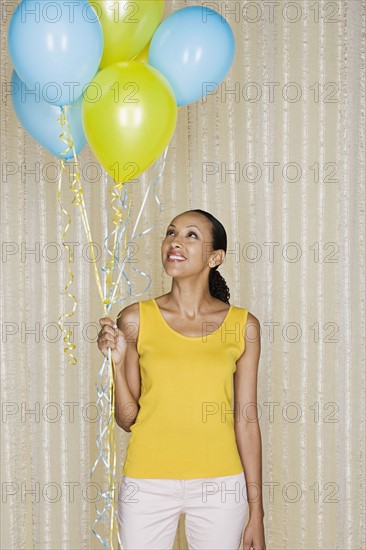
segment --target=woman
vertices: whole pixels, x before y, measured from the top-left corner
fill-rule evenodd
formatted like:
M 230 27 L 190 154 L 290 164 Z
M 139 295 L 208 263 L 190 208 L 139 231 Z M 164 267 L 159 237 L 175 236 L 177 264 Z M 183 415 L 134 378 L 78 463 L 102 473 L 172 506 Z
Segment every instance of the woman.
M 243 536 L 243 549 L 265 550 L 263 519 L 261 464 L 261 433 L 256 415 L 257 375 L 260 352 L 260 325 L 258 319 L 244 309 L 229 304 L 229 289 L 217 269 L 226 257 L 227 241 L 225 229 L 213 215 L 197 208 L 176 216 L 168 227 L 161 248 L 162 263 L 167 274 L 172 277 L 171 292 L 156 298 L 131 304 L 120 311 L 116 325 L 108 316 L 102 319 L 97 345 L 105 356 L 109 346 L 116 368 L 115 391 L 115 418 L 119 426 L 131 433 L 123 473 L 118 505 L 118 521 L 123 550 L 172 549 L 180 514 L 185 512 L 185 529 L 189 548 L 204 550 L 239 548 L 248 510 L 249 518 Z

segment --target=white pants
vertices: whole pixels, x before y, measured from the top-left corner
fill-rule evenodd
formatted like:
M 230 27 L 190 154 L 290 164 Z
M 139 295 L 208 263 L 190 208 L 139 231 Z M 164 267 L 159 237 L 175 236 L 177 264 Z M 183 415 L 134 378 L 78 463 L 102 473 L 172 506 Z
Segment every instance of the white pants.
M 176 479 L 147 479 L 131 478 L 123 475 L 120 487 L 117 511 L 118 524 L 123 550 L 172 550 L 180 514 L 185 513 L 185 529 L 189 550 L 237 550 L 240 546 L 248 509 L 247 494 L 244 471 L 236 475 L 208 478 L 182 480 Z

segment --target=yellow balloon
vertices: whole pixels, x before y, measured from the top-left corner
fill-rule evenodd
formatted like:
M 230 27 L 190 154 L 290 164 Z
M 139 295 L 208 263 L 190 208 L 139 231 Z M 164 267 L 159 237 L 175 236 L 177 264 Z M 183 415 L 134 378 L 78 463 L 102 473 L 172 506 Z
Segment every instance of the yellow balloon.
M 98 15 L 103 31 L 104 45 L 102 58 L 100 64 L 100 69 L 119 61 L 125 61 L 130 60 L 143 50 L 146 45 L 151 39 L 160 22 L 164 8 L 164 0 L 88 0 Z
M 175 129 L 177 118 L 176 100 L 170 84 L 158 70 L 142 62 L 131 61 L 116 63 L 101 70 L 88 85 L 83 95 L 82 118 L 84 131 L 91 149 L 106 171 L 118 182 L 125 182 L 135 178 L 147 169 L 163 152 L 170 141 Z

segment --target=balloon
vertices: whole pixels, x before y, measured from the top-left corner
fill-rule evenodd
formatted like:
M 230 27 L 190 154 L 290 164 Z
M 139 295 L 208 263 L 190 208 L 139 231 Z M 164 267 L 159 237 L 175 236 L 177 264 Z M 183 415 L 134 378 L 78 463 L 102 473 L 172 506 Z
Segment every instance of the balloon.
M 57 122 L 61 114 L 61 108 L 51 104 L 43 100 L 39 100 L 19 77 L 14 70 L 12 74 L 11 85 L 12 94 L 11 96 L 14 109 L 19 120 L 27 132 L 41 145 L 54 155 L 59 158 L 69 159 L 73 157 L 73 152 L 72 148 L 67 154 L 61 154 L 68 148 L 66 143 L 59 138 L 62 131 L 62 126 Z M 82 102 L 82 97 L 80 97 L 66 109 L 66 116 L 71 132 L 76 154 L 82 150 L 86 143 L 86 138 L 83 131 L 81 114 Z
M 89 0 L 98 14 L 102 25 L 104 37 L 104 45 L 103 54 L 100 66 L 102 68 L 119 61 L 125 61 L 130 60 L 143 50 L 146 45 L 150 40 L 160 21 L 164 10 L 164 0 L 114 0 L 112 3 L 104 0 Z
M 149 51 L 149 64 L 159 70 L 169 81 L 175 94 L 178 106 L 189 104 L 206 95 L 217 87 L 230 69 L 233 60 L 235 48 L 234 36 L 230 26 L 222 16 L 215 11 L 203 6 L 190 6 L 176 11 L 164 20 L 153 35 Z
M 10 23 L 8 33 L 9 51 L 12 62 L 18 75 L 30 88 L 35 89 L 40 98 L 55 105 L 63 105 L 70 104 L 82 94 L 83 89 L 97 72 L 103 49 L 103 34 L 101 25 L 95 12 L 87 0 L 79 0 L 75 2 L 56 0 L 49 2 L 30 0 L 22 0 L 15 10 Z
M 147 64 L 148 64 L 148 55 L 150 44 L 150 42 L 149 42 L 142 51 L 133 58 L 134 61 L 141 61 Z
M 84 94 L 82 113 L 83 126 L 88 143 L 98 160 L 115 181 L 124 182 L 136 177 L 146 170 L 159 156 L 167 146 L 174 132 L 177 118 L 177 108 L 173 92 L 168 82 L 157 70 L 142 62 L 130 61 L 115 63 L 101 70 L 90 84 Z

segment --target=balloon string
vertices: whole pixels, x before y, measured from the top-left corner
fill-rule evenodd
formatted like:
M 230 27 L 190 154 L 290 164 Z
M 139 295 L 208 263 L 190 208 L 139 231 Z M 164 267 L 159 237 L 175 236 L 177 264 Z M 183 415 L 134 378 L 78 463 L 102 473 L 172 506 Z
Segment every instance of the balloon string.
M 127 282 L 131 294 L 137 296 L 144 294 L 151 284 L 151 279 L 149 275 L 135 268 L 133 270 L 150 279 L 143 293 L 135 294 L 131 292 L 132 284 L 124 271 L 127 255 L 120 265 L 118 253 L 124 235 L 124 246 L 122 250 L 126 250 L 126 228 L 131 209 L 132 200 L 129 196 L 129 205 L 125 204 L 126 198 L 126 184 L 115 182 L 108 192 L 112 195 L 111 206 L 115 213 L 113 220 L 115 228 L 110 235 L 105 238 L 105 248 L 110 259 L 102 269 L 105 273 L 104 292 L 101 287 L 95 259 L 91 234 L 86 211 L 80 177 L 79 165 L 65 111 L 68 105 L 62 108 L 60 121 L 68 128 L 70 139 L 67 133 L 61 137 L 68 147 L 64 153 L 65 155 L 72 149 L 75 162 L 75 170 L 70 188 L 75 195 L 73 204 L 79 206 L 83 221 L 84 229 L 91 247 L 91 253 L 94 263 L 97 284 L 104 308 L 107 315 L 112 304 L 128 298 L 121 298 L 120 281 L 123 274 Z M 97 465 L 101 459 L 107 469 L 108 477 L 108 489 L 100 494 L 105 500 L 105 505 L 101 512 L 96 505 L 97 517 L 92 528 L 93 533 L 107 550 L 109 548 L 113 549 L 113 534 L 116 527 L 118 542 L 121 550 L 123 550 L 118 527 L 115 516 L 114 501 L 116 482 L 116 445 L 114 425 L 115 400 L 115 366 L 109 347 L 108 353 L 98 374 L 96 385 L 98 398 L 97 403 L 101 405 L 102 414 L 99 420 L 99 428 L 96 441 L 99 453 L 91 472 L 91 478 Z M 155 190 L 164 170 L 168 147 L 155 165 L 161 164 L 157 175 L 152 178 L 149 184 L 133 229 L 133 239 L 144 235 L 155 227 L 157 221 L 149 228 L 136 235 L 136 229 L 152 185 L 154 190 L 155 199 L 161 212 L 161 206 Z M 98 521 L 109 521 L 110 525 L 109 534 L 109 543 L 93 528 Z M 113 282 L 112 272 L 118 265 L 120 269 L 117 282 Z M 112 251 L 108 249 L 107 242 L 113 236 L 114 240 Z M 107 424 L 103 426 L 104 413 L 108 413 Z M 123 209 L 127 210 L 127 221 L 123 219 Z M 109 388 L 103 381 L 106 375 L 109 382 Z M 103 442 L 106 437 L 107 448 L 105 452 Z M 122 189 L 125 190 L 124 197 L 122 197 Z M 119 200 L 119 207 L 115 206 Z M 107 288 L 110 292 L 107 297 Z
M 107 422 L 107 426 L 103 427 L 102 416 L 100 419 L 97 437 L 97 445 L 100 453 L 95 462 L 90 475 L 92 475 L 101 460 L 108 469 L 109 490 L 102 495 L 106 500 L 103 510 L 101 512 L 96 506 L 97 514 L 92 531 L 105 548 L 108 548 L 108 544 L 94 528 L 99 521 L 106 521 L 106 517 L 113 501 L 114 492 L 116 457 L 114 434 L 114 414 L 112 413 Z M 105 282 L 107 278 L 107 269 L 120 267 L 119 280 L 123 274 L 131 291 L 132 285 L 123 269 L 126 257 L 121 267 L 115 250 L 120 245 L 123 234 L 126 242 L 126 227 L 130 217 L 132 200 L 127 194 L 128 185 L 124 186 L 124 195 L 117 194 L 122 185 L 116 184 L 111 188 L 114 203 L 119 195 L 120 202 L 120 211 L 128 210 L 124 221 L 122 215 L 116 215 L 115 220 L 116 229 L 105 238 L 104 247 L 106 251 L 106 257 L 111 254 L 112 258 L 102 269 L 105 274 Z M 98 399 L 102 404 L 106 401 L 110 407 L 110 410 L 114 412 L 114 372 L 115 366 L 111 356 L 111 351 L 108 347 L 108 352 L 98 376 L 96 385 L 97 389 Z M 133 238 L 138 238 L 152 230 L 157 221 L 149 228 L 136 235 L 136 229 L 144 207 L 153 184 L 154 197 L 161 213 L 161 205 L 156 192 L 156 185 L 160 181 L 165 165 L 168 147 L 162 157 L 155 163 L 158 173 L 151 178 L 133 229 Z M 109 440 L 108 449 L 111 453 L 106 458 L 102 444 L 106 428 L 108 432 Z M 110 379 L 109 395 L 103 381 L 105 370 L 110 373 L 112 368 L 113 375 Z M 109 297 L 107 307 L 108 311 L 113 303 L 119 302 L 122 298 L 116 298 L 116 285 L 114 296 Z M 137 296 L 144 293 L 150 287 L 151 279 L 149 275 L 134 268 L 137 271 L 148 278 L 149 282 L 143 293 L 128 293 L 132 295 Z M 110 517 L 110 544 L 113 548 L 113 529 L 114 513 Z M 108 240 L 114 235 L 114 246 L 112 252 L 108 249 Z M 123 550 L 119 531 L 117 526 L 117 535 L 120 549 Z M 113 472 L 110 466 L 113 461 Z
M 114 498 L 115 477 L 116 463 L 116 446 L 114 434 L 114 390 L 115 368 L 113 359 L 109 349 L 108 360 L 108 367 L 110 370 L 108 378 L 110 382 L 108 403 L 110 404 L 108 421 L 107 454 L 108 490 L 107 494 L 111 509 L 110 520 L 110 545 L 113 550 L 113 534 L 115 527 Z M 70 188 L 75 194 L 73 204 L 80 207 L 85 232 L 89 243 L 91 247 L 91 253 L 94 265 L 98 289 L 101 297 L 105 312 L 107 315 L 107 304 L 111 302 L 103 294 L 96 263 L 91 233 L 84 201 L 83 192 L 80 180 L 80 175 L 79 164 L 72 139 L 67 143 L 73 151 L 75 163 L 75 172 L 73 175 L 73 182 Z M 115 226 L 122 224 L 122 217 L 119 210 L 115 208 L 117 215 L 114 219 Z M 68 129 L 71 136 L 71 131 L 69 127 L 64 109 L 61 114 Z M 107 287 L 114 284 L 110 276 L 107 280 Z M 115 239 L 113 253 L 114 257 L 117 240 Z M 114 201 L 118 197 L 118 193 L 115 193 Z M 119 533 L 117 527 L 117 535 L 119 540 Z M 112 471 L 110 465 L 113 460 Z
M 155 222 L 152 226 L 136 235 L 136 230 L 148 197 L 150 190 L 153 184 L 154 196 L 159 208 L 159 215 L 161 211 L 161 204 L 156 194 L 156 187 L 162 176 L 165 166 L 169 145 L 165 150 L 165 151 L 156 164 L 157 167 L 160 161 L 160 169 L 158 166 L 158 174 L 152 177 L 149 183 L 133 228 L 131 239 L 136 239 L 146 234 L 156 226 L 157 222 Z M 131 287 L 130 281 L 124 271 L 124 266 L 128 258 L 127 254 L 120 268 L 119 274 L 114 288 L 119 287 L 119 283 L 122 275 L 124 275 L 127 280 L 130 287 Z M 132 295 L 137 296 L 144 294 L 151 284 L 151 279 L 149 275 L 136 268 L 132 267 L 133 270 L 149 278 L 150 280 L 147 288 L 141 293 Z M 115 294 L 114 292 L 111 299 L 111 303 L 122 301 Z
M 77 304 L 77 300 L 74 294 L 73 294 L 67 290 L 74 280 L 74 276 L 71 269 L 71 263 L 73 260 L 73 256 L 72 249 L 69 245 L 65 243 L 65 237 L 71 223 L 71 219 L 69 213 L 63 206 L 61 200 L 61 190 L 62 174 L 64 170 L 64 167 L 61 163 L 62 169 L 59 176 L 58 187 L 58 200 L 61 211 L 68 217 L 67 222 L 63 230 L 61 238 L 63 247 L 68 250 L 68 270 L 70 278 L 65 287 L 64 292 L 73 299 L 74 303 L 73 308 L 71 313 L 66 313 L 59 315 L 58 324 L 62 332 L 66 333 L 63 340 L 66 345 L 64 351 L 68 357 L 68 362 L 73 366 L 75 366 L 78 360 L 72 352 L 77 346 L 73 343 L 69 341 L 72 333 L 70 329 L 66 329 L 62 324 L 63 317 L 72 317 L 75 312 Z
M 111 273 L 111 269 L 116 269 L 116 266 L 120 266 L 118 254 L 116 254 L 116 250 L 120 251 L 121 247 L 121 240 L 124 233 L 124 245 L 123 250 L 127 250 L 126 243 L 126 233 L 125 233 L 131 210 L 132 200 L 132 196 L 129 200 L 129 204 L 126 206 L 127 185 L 125 190 L 124 197 L 120 196 L 118 190 L 119 184 L 114 184 L 109 190 L 109 192 L 113 197 L 111 202 L 114 203 L 118 197 L 120 200 L 120 211 L 121 213 L 123 208 L 127 210 L 127 216 L 122 225 L 123 217 L 119 214 L 115 215 L 114 221 L 116 228 L 112 233 L 105 238 L 104 247 L 106 250 L 106 256 L 111 255 L 112 257 L 102 269 L 106 274 Z M 116 299 L 116 291 L 117 293 L 117 298 L 120 294 L 119 279 L 116 284 L 110 285 L 109 302 L 107 306 L 108 311 L 113 303 L 126 299 L 127 298 L 120 298 Z M 114 235 L 115 240 L 114 253 L 110 252 L 108 248 L 108 240 Z M 127 277 L 127 283 L 130 288 L 130 282 Z M 114 289 L 113 296 L 111 298 L 112 293 L 112 288 Z
M 73 308 L 71 313 L 60 314 L 58 321 L 58 324 L 65 335 L 63 340 L 66 345 L 64 351 L 68 357 L 68 362 L 73 366 L 77 364 L 77 359 L 72 352 L 76 347 L 75 343 L 70 342 L 71 330 L 69 329 L 65 329 L 62 325 L 62 319 L 66 317 L 72 317 L 76 311 L 77 301 L 75 295 L 67 291 L 68 288 L 74 280 L 74 276 L 71 269 L 71 263 L 73 260 L 73 255 L 71 247 L 65 243 L 65 237 L 71 222 L 71 218 L 69 213 L 63 206 L 61 200 L 61 194 L 62 176 L 65 171 L 64 159 L 62 157 L 61 162 L 61 169 L 58 184 L 58 191 L 57 195 L 60 208 L 67 217 L 67 222 L 61 236 L 62 244 L 68 251 L 68 270 L 70 277 L 70 279 L 65 287 L 64 292 L 73 299 L 74 303 Z M 69 144 L 69 140 L 65 126 L 65 118 L 63 115 L 63 110 L 61 110 L 61 115 L 58 120 L 61 126 L 60 140 L 65 143 L 67 147 L 64 152 L 59 153 L 62 155 L 66 155 L 70 149 Z
M 80 171 L 71 131 L 66 114 L 66 109 L 71 106 L 63 106 L 58 121 L 61 125 L 62 131 L 59 138 L 67 145 L 67 149 L 59 154 L 66 155 L 72 150 L 75 163 L 75 168 L 72 174 L 72 182 L 70 185 L 70 189 L 75 196 L 71 204 L 79 207 L 81 214 L 85 232 L 90 246 L 91 255 L 94 265 L 96 280 L 100 296 L 106 313 L 106 303 L 101 286 L 95 258 L 92 238 L 85 205 L 82 186 L 80 180 Z M 106 465 L 108 469 L 108 485 L 109 489 L 105 495 L 111 504 L 111 524 L 110 541 L 112 550 L 113 550 L 113 533 L 115 525 L 115 515 L 113 506 L 114 502 L 114 483 L 112 486 L 112 477 L 115 481 L 116 459 L 116 445 L 114 435 L 114 381 L 115 377 L 114 370 L 114 364 L 109 349 L 109 366 L 112 366 L 112 372 L 109 377 L 110 381 L 110 395 L 113 400 L 109 399 L 110 405 L 108 424 L 108 462 Z M 59 181 L 59 191 L 58 195 L 61 208 L 60 193 L 62 174 L 66 172 L 65 163 L 65 159 L 61 158 L 61 165 L 62 169 Z M 72 261 L 72 253 L 70 247 L 68 248 L 70 252 L 69 269 L 72 278 L 70 283 L 66 286 L 66 290 L 69 285 L 75 279 L 70 269 L 70 261 Z M 64 209 L 63 210 L 68 217 L 68 224 L 63 234 L 63 238 L 71 222 L 69 213 Z M 111 462 L 111 453 L 113 458 L 113 471 L 111 472 L 109 465 Z M 99 534 L 95 533 L 104 546 L 108 548 Z M 74 313 L 77 301 L 73 295 L 68 294 L 74 298 L 75 302 L 73 311 L 71 315 Z M 120 543 L 120 536 L 117 528 L 117 535 Z M 104 404 L 102 404 L 102 411 L 104 408 Z M 122 543 L 120 548 L 123 550 Z M 112 500 L 109 498 L 112 494 Z M 73 348 L 77 347 L 73 344 Z
M 66 110 L 72 106 L 63 106 L 60 117 L 60 121 L 62 125 L 67 127 L 67 131 L 65 134 L 66 142 L 70 150 L 72 151 L 75 165 L 75 171 L 72 175 L 72 182 L 69 189 L 75 194 L 72 204 L 76 206 L 79 206 L 83 223 L 86 236 L 89 244 L 91 257 L 94 268 L 95 276 L 98 289 L 103 305 L 104 305 L 103 293 L 99 277 L 94 250 L 94 244 L 92 238 L 89 222 L 85 205 L 83 189 L 81 183 L 81 176 L 79 168 L 79 162 L 76 153 L 70 126 L 67 119 Z
M 105 458 L 103 450 L 102 442 L 105 430 L 104 430 L 101 422 L 99 426 L 98 445 L 100 452 L 94 465 L 91 474 L 92 475 L 100 459 L 101 459 L 107 467 L 108 477 L 108 490 L 105 496 L 107 501 L 101 513 L 97 508 L 98 516 L 94 523 L 100 520 L 105 520 L 109 508 L 111 508 L 110 519 L 110 527 L 109 540 L 110 546 L 113 550 L 113 534 L 116 526 L 117 537 L 121 550 L 123 550 L 123 548 L 118 527 L 116 524 L 116 514 L 114 510 L 114 500 L 116 481 L 116 446 L 114 426 L 114 418 L 115 406 L 114 402 L 115 390 L 115 365 L 112 357 L 110 348 L 108 348 L 108 354 L 106 360 L 106 365 L 109 376 L 109 395 L 106 394 L 106 388 L 101 383 L 101 391 L 97 388 L 97 392 L 100 399 L 105 398 L 109 406 L 110 413 L 107 423 L 107 458 Z M 105 299 L 106 308 L 110 308 L 112 301 L 106 297 L 108 287 L 110 291 L 113 285 L 112 276 L 112 272 L 118 259 L 116 252 L 121 240 L 125 227 L 123 227 L 123 215 L 122 210 L 114 207 L 116 215 L 113 220 L 116 228 L 111 235 L 114 235 L 114 245 L 111 253 L 107 248 L 107 253 L 112 256 L 111 260 L 106 262 L 106 266 L 102 268 L 105 274 Z M 115 183 L 110 191 L 112 195 L 112 203 L 119 198 L 118 189 L 122 184 Z M 93 529 L 93 532 L 107 549 L 108 547 L 107 542 Z M 106 241 L 110 238 L 107 236 Z
M 114 420 L 115 404 L 114 400 L 115 386 L 114 382 L 115 378 L 115 367 L 113 359 L 111 362 L 112 368 L 112 375 L 110 378 L 111 411 L 112 420 L 109 425 L 108 434 L 108 439 L 109 443 L 108 450 L 112 449 L 113 463 L 112 469 L 113 475 L 110 474 L 110 470 L 108 470 L 108 485 L 111 491 L 111 497 L 112 503 L 114 503 L 115 489 L 116 456 L 116 446 L 114 426 Z M 115 521 L 115 514 L 112 506 L 112 512 L 110 518 L 110 534 L 109 536 L 111 548 L 113 550 L 113 536 Z M 122 550 L 123 550 L 122 544 L 120 538 L 118 524 L 116 529 L 118 540 Z
M 112 198 L 110 204 L 115 213 L 112 221 L 115 226 L 115 228 L 110 235 L 114 235 L 114 242 L 110 260 L 106 262 L 105 270 L 107 279 L 107 285 L 110 290 L 110 295 L 112 287 L 114 290 L 113 297 L 117 291 L 117 296 L 120 296 L 120 289 L 118 283 L 112 281 L 112 271 L 119 262 L 115 252 L 119 253 L 120 249 L 120 241 L 123 231 L 121 231 L 123 224 L 123 214 L 121 208 L 116 208 L 115 203 L 120 197 L 119 190 L 122 190 L 123 183 L 114 182 L 114 184 L 109 188 L 109 192 Z M 110 298 L 106 300 L 107 307 L 111 305 L 113 301 Z

